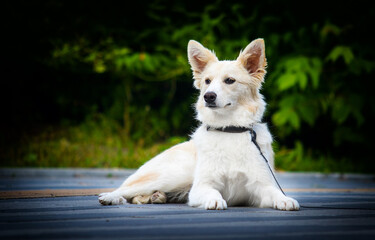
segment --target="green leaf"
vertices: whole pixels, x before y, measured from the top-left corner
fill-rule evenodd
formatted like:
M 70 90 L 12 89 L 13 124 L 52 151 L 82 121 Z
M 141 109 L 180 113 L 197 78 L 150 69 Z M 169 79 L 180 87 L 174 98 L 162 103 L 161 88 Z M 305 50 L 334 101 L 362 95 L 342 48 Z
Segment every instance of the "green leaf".
M 288 89 L 294 86 L 297 82 L 297 75 L 292 73 L 285 73 L 278 78 L 277 83 L 280 91 L 283 91 Z
M 284 126 L 288 119 L 288 110 L 283 109 L 278 111 L 274 114 L 273 113 L 272 119 L 273 123 L 278 126 Z
M 319 86 L 319 82 L 320 74 L 322 70 L 322 62 L 319 58 L 315 57 L 313 59 L 312 57 L 310 63 L 311 67 L 309 73 L 312 83 L 313 88 L 315 89 Z
M 335 100 L 332 104 L 332 118 L 338 122 L 340 124 L 342 124 L 348 117 L 350 113 L 350 109 L 346 103 L 345 105 L 344 99 L 340 97 L 340 98 L 335 99 Z
M 288 119 L 291 125 L 294 129 L 299 129 L 300 127 L 300 119 L 298 115 L 295 111 L 291 110 L 292 111 L 289 111 Z
M 297 93 L 293 94 L 291 94 L 286 96 L 280 101 L 279 105 L 280 107 L 285 109 L 286 108 L 293 108 L 298 104 L 299 104 L 301 100 L 301 96 L 303 99 L 303 96 Z
M 326 59 L 327 60 L 331 60 L 332 62 L 336 62 L 338 58 L 342 57 L 347 65 L 349 65 L 354 58 L 354 54 L 352 52 L 351 48 L 346 46 L 336 46 L 329 54 Z
M 313 126 L 318 115 L 319 111 L 318 105 L 313 103 L 306 103 L 306 101 L 305 99 L 305 103 L 299 104 L 298 107 L 298 112 L 300 117 L 311 126 Z
M 300 88 L 303 90 L 306 88 L 308 81 L 307 75 L 303 72 L 298 72 L 297 75 L 297 79 L 299 83 Z
M 95 61 L 94 64 L 94 71 L 98 73 L 102 73 L 106 71 L 107 68 L 106 67 L 103 60 L 99 59 Z
M 321 31 L 321 35 L 322 39 L 325 39 L 328 35 L 328 34 L 332 33 L 332 34 L 337 36 L 340 35 L 341 31 L 342 31 L 339 27 L 335 25 L 330 23 L 326 23 L 323 27 Z
M 275 125 L 281 126 L 288 125 L 288 123 L 295 129 L 299 129 L 300 125 L 300 119 L 297 113 L 291 108 L 284 108 L 277 112 L 272 116 L 272 119 Z

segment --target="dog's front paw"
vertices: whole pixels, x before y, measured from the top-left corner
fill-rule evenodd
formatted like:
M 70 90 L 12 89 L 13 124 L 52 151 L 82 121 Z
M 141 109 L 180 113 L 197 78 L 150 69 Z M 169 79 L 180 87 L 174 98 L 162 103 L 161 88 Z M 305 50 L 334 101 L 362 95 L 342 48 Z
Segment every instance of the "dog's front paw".
M 223 199 L 211 199 L 206 202 L 204 207 L 208 210 L 223 210 L 227 209 L 227 204 L 225 200 Z
M 125 198 L 118 194 L 114 192 L 110 192 L 108 193 L 103 193 L 99 194 L 99 202 L 103 205 L 118 205 L 123 204 L 127 202 Z
M 295 199 L 288 197 L 284 197 L 279 199 L 278 199 L 274 201 L 273 208 L 275 209 L 287 211 L 298 211 L 300 208 L 299 204 Z

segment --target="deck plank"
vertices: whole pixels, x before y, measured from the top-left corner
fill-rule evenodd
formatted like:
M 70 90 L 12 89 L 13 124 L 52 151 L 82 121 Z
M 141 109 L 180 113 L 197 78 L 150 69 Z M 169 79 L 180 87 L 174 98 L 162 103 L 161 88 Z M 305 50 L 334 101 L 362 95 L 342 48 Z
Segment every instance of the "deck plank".
M 247 207 L 230 207 L 224 211 L 209 211 L 190 207 L 185 204 L 136 205 L 130 204 L 114 206 L 104 206 L 100 205 L 96 196 L 76 196 L 39 198 L 21 198 L 0 200 L 0 239 L 101 239 L 105 238 L 118 239 L 265 239 L 273 238 L 288 239 L 375 239 L 375 192 L 360 190 L 375 188 L 372 178 L 340 178 L 322 175 L 318 177 L 307 174 L 285 174 L 279 174 L 280 182 L 285 186 L 287 195 L 296 198 L 303 207 L 298 211 L 290 212 Z M 93 177 L 83 176 L 76 177 L 72 174 L 61 174 L 57 177 L 35 175 L 31 176 L 17 177 L 4 176 L 0 178 L 1 191 L 42 191 L 49 189 L 56 191 L 64 190 L 85 191 L 95 191 L 99 188 L 114 188 L 123 181 L 122 176 L 108 178 L 107 175 Z M 331 192 L 330 189 L 339 189 Z M 90 171 L 84 172 L 90 175 Z

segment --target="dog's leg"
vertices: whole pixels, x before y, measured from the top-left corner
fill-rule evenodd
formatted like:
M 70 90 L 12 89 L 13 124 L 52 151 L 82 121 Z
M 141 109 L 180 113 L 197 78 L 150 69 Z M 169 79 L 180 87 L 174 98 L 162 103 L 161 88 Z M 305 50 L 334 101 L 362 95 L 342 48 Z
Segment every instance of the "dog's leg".
M 134 197 L 131 202 L 134 204 L 147 204 L 151 203 L 151 196 L 149 195 L 141 195 Z
M 223 198 L 219 191 L 207 185 L 199 184 L 193 184 L 193 186 L 190 192 L 188 205 L 195 207 L 204 208 L 208 210 L 223 210 L 227 209 L 227 204 L 226 202 Z
M 123 197 L 124 195 L 124 194 L 121 188 L 119 188 L 112 192 L 108 192 L 99 194 L 99 202 L 103 205 L 115 205 L 124 204 L 128 201 Z
M 127 192 L 120 189 L 118 189 L 113 192 L 105 193 L 101 193 L 99 196 L 99 202 L 103 205 L 118 205 L 127 203 L 127 201 L 125 197 L 123 197 L 127 195 Z M 134 204 L 148 204 L 150 203 L 155 204 L 159 204 L 166 203 L 167 201 L 167 197 L 165 193 L 161 191 L 157 191 L 152 194 L 142 195 L 137 195 L 128 201 Z
M 140 195 L 136 196 L 131 199 L 131 203 L 136 204 L 159 204 L 166 203 L 167 201 L 167 197 L 165 193 L 160 191 L 157 191 L 150 195 Z M 115 191 L 113 192 L 107 193 L 103 193 L 99 195 L 99 202 L 104 205 L 117 205 L 126 203 L 128 201 L 122 196 L 126 193 L 121 193 L 121 191 Z
M 146 163 L 132 175 L 128 177 L 120 187 L 114 191 L 109 193 L 103 193 L 99 195 L 99 202 L 104 205 L 122 204 L 127 202 L 144 203 L 151 201 L 151 203 L 164 203 L 168 200 L 165 193 L 181 192 L 181 189 L 188 191 L 193 181 L 193 174 L 196 163 L 195 150 L 194 142 L 190 141 L 182 143 L 171 148 L 158 155 Z
M 103 193 L 99 195 L 99 202 L 104 205 L 114 205 L 123 204 L 127 202 L 139 204 L 147 203 L 150 201 L 151 195 L 155 192 L 155 188 L 159 188 L 161 187 L 159 175 L 152 172 L 137 172 L 128 178 L 119 188 L 112 192 L 107 193 Z
M 254 192 L 256 195 L 255 204 L 253 204 L 262 208 L 273 208 L 278 210 L 295 211 L 299 210 L 300 207 L 298 202 L 295 199 L 285 196 L 277 187 L 269 185 L 270 186 L 266 186 L 262 185 L 264 186 L 258 186 L 256 191 Z
M 133 198 L 132 201 L 133 204 L 162 204 L 167 202 L 167 197 L 165 193 L 160 191 L 157 191 L 151 195 L 140 195 Z

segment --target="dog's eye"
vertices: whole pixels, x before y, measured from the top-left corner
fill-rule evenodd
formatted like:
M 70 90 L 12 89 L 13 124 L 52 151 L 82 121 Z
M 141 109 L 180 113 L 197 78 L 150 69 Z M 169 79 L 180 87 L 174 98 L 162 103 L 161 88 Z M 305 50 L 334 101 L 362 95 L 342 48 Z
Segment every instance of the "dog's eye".
M 207 85 L 211 83 L 211 80 L 207 78 L 205 81 L 205 82 Z
M 227 78 L 223 81 L 227 84 L 233 84 L 236 80 L 232 78 Z

